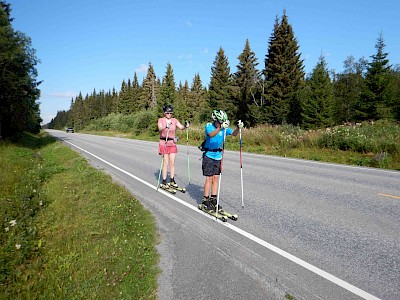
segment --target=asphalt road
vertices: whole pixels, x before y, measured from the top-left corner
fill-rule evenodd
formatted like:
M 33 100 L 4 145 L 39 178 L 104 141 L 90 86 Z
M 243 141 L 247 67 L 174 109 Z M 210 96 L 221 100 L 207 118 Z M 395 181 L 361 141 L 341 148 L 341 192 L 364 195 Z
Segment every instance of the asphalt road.
M 227 211 L 237 213 L 239 217 L 238 221 L 218 222 L 198 210 L 197 205 L 201 200 L 204 181 L 201 171 L 201 152 L 195 147 L 186 147 L 185 141 L 178 145 L 179 153 L 176 160 L 176 180 L 179 185 L 188 188 L 186 193 L 179 193 L 174 196 L 156 188 L 161 159 L 157 152 L 157 144 L 152 142 L 54 131 L 48 131 L 84 156 L 95 166 L 112 175 L 114 179 L 132 192 L 153 214 L 157 221 L 160 238 L 158 249 L 161 255 L 160 266 L 162 270 L 159 280 L 159 299 L 284 299 L 286 294 L 302 299 L 400 299 L 400 172 L 323 163 L 243 153 L 244 209 L 241 204 L 241 186 L 239 156 L 238 152 L 225 151 L 220 197 L 221 204 Z M 190 185 L 187 166 L 187 148 L 190 159 Z

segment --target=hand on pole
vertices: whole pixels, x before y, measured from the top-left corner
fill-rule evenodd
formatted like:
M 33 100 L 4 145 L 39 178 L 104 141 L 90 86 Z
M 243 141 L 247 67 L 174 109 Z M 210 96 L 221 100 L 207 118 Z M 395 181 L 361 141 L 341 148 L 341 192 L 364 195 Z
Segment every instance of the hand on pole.
M 227 129 L 228 128 L 230 124 L 229 120 L 225 120 L 227 121 L 224 121 L 221 125 L 222 128 Z

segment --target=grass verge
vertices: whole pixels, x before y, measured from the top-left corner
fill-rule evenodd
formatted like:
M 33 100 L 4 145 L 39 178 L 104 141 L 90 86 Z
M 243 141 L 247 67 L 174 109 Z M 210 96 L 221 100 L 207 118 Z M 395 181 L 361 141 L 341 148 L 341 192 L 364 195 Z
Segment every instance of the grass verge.
M 17 142 L 0 142 L 0 184 L 2 188 L 0 192 L 0 220 L 2 227 L 0 235 L 0 293 L 3 299 L 156 299 L 158 268 L 158 255 L 155 248 L 157 241 L 155 220 L 128 191 L 112 182 L 111 177 L 93 168 L 81 157 L 73 151 L 45 135 L 35 136 L 25 135 Z

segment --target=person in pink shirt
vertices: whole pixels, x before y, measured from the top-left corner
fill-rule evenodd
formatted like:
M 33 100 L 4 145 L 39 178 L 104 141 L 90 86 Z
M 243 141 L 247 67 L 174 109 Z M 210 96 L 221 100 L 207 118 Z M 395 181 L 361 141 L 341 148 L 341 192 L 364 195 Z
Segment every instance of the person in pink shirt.
M 163 108 L 163 112 L 164 116 L 158 120 L 158 128 L 160 132 L 159 150 L 159 154 L 164 156 L 162 170 L 162 184 L 165 188 L 168 185 L 172 187 L 178 187 L 174 179 L 175 171 L 175 159 L 177 152 L 177 148 L 176 143 L 177 139 L 175 136 L 176 128 L 183 130 L 189 127 L 189 123 L 186 123 L 184 127 L 176 118 L 173 118 L 173 105 L 165 105 Z M 167 182 L 168 164 L 170 167 L 170 181 L 168 184 Z

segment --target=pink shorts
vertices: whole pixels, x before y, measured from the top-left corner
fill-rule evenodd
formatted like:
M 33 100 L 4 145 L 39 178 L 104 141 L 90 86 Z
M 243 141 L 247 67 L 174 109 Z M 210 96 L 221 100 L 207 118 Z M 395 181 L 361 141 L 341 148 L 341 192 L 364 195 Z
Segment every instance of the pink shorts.
M 160 140 L 159 145 L 159 146 L 158 150 L 160 155 L 173 153 L 177 153 L 177 147 L 173 140 L 169 140 L 165 146 L 165 140 Z

